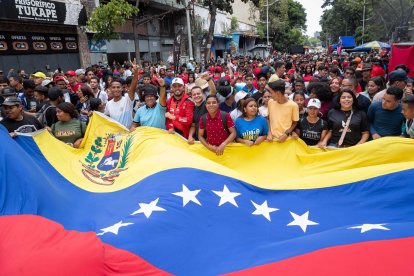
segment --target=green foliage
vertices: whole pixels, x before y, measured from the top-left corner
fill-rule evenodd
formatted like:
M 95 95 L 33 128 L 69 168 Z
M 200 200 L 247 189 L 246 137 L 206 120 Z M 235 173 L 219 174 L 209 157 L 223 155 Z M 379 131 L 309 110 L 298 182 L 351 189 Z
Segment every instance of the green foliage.
M 121 26 L 125 24 L 126 20 L 138 14 L 138 9 L 130 4 L 124 0 L 112 0 L 106 4 L 101 5 L 95 9 L 92 13 L 90 18 L 87 23 L 87 27 L 91 30 L 95 32 L 94 39 L 99 40 L 106 40 L 119 39 L 119 34 L 114 31 L 116 26 Z
M 237 31 L 239 26 L 238 27 L 238 22 L 237 17 L 234 17 L 234 15 L 231 19 L 231 21 L 230 32 L 234 32 Z
M 330 7 L 323 12 L 320 22 L 322 27 L 321 40 L 325 42 L 336 43 L 339 36 L 348 35 L 355 35 L 357 44 L 374 40 L 389 41 L 396 27 L 403 26 L 408 26 L 414 16 L 414 1 L 410 0 L 365 0 L 365 24 L 364 37 L 362 37 L 362 27 L 364 0 L 325 0 L 321 8 Z
M 121 160 L 120 163 L 119 168 L 123 168 L 125 167 L 128 160 L 128 158 L 129 152 L 132 146 L 134 136 L 132 135 L 130 136 L 129 136 L 125 142 L 122 152 Z
M 261 22 L 258 22 L 256 26 L 257 31 L 257 35 L 262 39 L 266 37 L 266 24 Z
M 294 0 L 279 0 L 276 4 L 269 6 L 269 36 L 272 37 L 272 44 L 275 49 L 285 51 L 293 44 L 304 44 L 305 38 L 301 32 L 306 31 L 306 12 L 302 5 Z M 260 9 L 261 21 L 266 22 L 266 1 L 262 1 Z M 264 23 L 264 33 L 266 29 L 266 25 Z

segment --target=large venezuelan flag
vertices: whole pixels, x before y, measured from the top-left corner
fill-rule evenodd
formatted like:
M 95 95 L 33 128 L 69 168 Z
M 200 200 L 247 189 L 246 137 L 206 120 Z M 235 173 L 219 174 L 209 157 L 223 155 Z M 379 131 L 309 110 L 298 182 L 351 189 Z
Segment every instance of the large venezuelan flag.
M 288 141 L 282 144 L 268 143 L 253 147 L 236 144 L 228 146 L 223 156 L 216 156 L 198 144 L 189 146 L 182 138 L 154 128 L 139 128 L 132 134 L 116 123 L 94 113 L 81 149 L 73 149 L 56 140 L 46 131 L 30 136 L 20 136 L 12 141 L 6 132 L 0 130 L 0 229 L 0 274 L 50 275 L 54 268 L 61 269 L 59 275 L 114 275 L 118 274 L 139 275 L 217 275 L 221 274 L 242 275 L 414 275 L 414 140 L 400 138 L 385 138 L 351 148 L 325 152 L 319 149 L 307 147 L 302 141 Z M 64 254 L 71 265 L 62 270 L 58 260 L 53 267 L 50 260 Z M 93 255 L 93 261 L 88 264 L 84 261 Z M 101 261 L 106 258 L 110 259 L 110 265 Z M 42 268 L 36 268 L 36 264 L 43 264 Z

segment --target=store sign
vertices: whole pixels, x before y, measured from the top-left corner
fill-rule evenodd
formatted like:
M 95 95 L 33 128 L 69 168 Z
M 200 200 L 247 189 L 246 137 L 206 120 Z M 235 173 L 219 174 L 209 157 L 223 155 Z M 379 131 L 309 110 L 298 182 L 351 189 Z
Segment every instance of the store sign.
M 78 43 L 76 35 L 45 34 L 29 33 L 20 33 L 4 32 L 0 32 L 0 54 L 20 54 L 61 53 L 74 53 L 78 52 Z
M 79 0 L 52 1 L 42 0 L 0 0 L 0 18 L 10 20 L 28 21 L 40 23 L 49 23 L 69 25 L 86 25 L 86 10 Z

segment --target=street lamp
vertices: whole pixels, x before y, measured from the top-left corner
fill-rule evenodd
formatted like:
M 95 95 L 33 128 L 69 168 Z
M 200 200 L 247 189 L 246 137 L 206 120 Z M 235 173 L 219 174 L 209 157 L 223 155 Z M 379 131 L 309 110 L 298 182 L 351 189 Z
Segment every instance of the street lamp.
M 269 48 L 269 6 L 270 6 L 276 3 L 277 1 L 277 0 L 270 4 L 269 5 L 268 0 L 266 0 L 266 17 L 267 33 L 267 45 Z

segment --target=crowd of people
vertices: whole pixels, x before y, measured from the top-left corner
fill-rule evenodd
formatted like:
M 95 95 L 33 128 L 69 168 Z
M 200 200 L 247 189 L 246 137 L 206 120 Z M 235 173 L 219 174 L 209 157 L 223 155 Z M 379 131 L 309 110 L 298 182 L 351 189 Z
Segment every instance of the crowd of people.
M 143 125 L 163 129 L 171 133 L 176 133 L 187 139 L 190 145 L 197 141 L 218 155 L 223 154 L 227 145 L 234 142 L 252 146 L 265 142 L 276 141 L 282 143 L 288 139 L 301 139 L 310 146 L 342 148 L 364 143 L 370 140 L 388 136 L 398 136 L 414 138 L 414 108 L 413 79 L 409 77 L 410 69 L 403 64 L 389 69 L 382 58 L 373 54 L 362 57 L 336 56 L 323 54 L 290 55 L 277 53 L 264 59 L 241 56 L 227 57 L 205 66 L 192 60 L 179 66 L 178 72 L 174 72 L 174 64 L 142 62 L 126 62 L 122 65 L 110 66 L 95 65 L 87 68 L 64 72 L 57 70 L 48 75 L 40 71 L 27 75 L 24 70 L 11 70 L 6 74 L 0 74 L 0 85 L 1 123 L 14 138 L 18 133 L 34 132 L 45 127 L 59 140 L 74 147 L 80 147 L 89 119 L 96 112 L 101 112 L 133 131 Z

